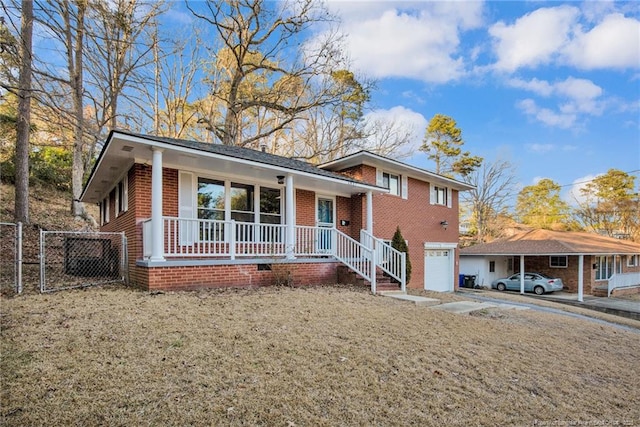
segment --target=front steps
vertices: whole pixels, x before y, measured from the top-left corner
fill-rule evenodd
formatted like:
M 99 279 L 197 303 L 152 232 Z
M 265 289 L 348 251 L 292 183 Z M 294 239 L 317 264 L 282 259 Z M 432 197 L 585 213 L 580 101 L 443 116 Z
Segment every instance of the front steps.
M 345 265 L 339 265 L 337 271 L 337 275 L 338 283 L 349 284 L 360 286 L 365 286 L 370 287 L 370 282 L 368 281 Z M 400 284 L 393 282 L 390 277 L 384 275 L 382 271 L 379 268 L 376 273 L 376 291 L 378 294 L 391 291 L 400 291 Z

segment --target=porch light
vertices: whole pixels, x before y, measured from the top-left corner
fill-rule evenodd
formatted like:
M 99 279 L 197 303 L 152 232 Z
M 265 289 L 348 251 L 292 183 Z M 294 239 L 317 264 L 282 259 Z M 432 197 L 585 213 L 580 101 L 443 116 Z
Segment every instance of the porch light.
M 285 183 L 285 176 L 283 175 L 278 175 L 277 178 L 277 183 L 281 185 Z
M 448 221 L 446 220 L 444 220 L 440 222 L 440 225 L 444 228 L 442 229 L 446 230 L 448 226 Z

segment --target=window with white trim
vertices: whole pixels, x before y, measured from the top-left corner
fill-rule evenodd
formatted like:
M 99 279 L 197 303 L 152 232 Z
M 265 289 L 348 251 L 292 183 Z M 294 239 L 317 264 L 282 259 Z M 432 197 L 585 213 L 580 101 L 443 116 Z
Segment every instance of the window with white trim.
M 550 256 L 549 259 L 549 263 L 550 267 L 555 268 L 567 268 L 568 264 L 568 257 L 566 256 Z
M 382 187 L 389 189 L 389 193 L 395 195 L 400 196 L 401 180 L 400 176 L 385 172 L 382 172 Z
M 448 193 L 447 188 L 443 187 L 435 186 L 434 189 L 434 204 L 443 205 L 447 206 L 448 204 Z
M 225 220 L 225 212 L 229 211 L 229 218 L 239 222 L 271 224 L 281 224 L 282 218 L 281 193 L 280 189 L 220 180 L 198 177 L 197 184 L 197 215 L 198 219 Z M 230 203 L 227 207 L 227 190 L 229 194 Z M 189 191 L 185 188 L 180 191 Z
M 627 264 L 626 262 L 627 267 L 638 267 L 636 266 L 640 265 L 640 255 L 629 255 L 625 258 L 627 258 Z

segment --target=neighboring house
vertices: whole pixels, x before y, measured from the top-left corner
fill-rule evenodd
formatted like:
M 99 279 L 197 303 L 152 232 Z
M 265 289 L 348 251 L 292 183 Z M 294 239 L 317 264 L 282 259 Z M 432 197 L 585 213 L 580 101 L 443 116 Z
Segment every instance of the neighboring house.
M 388 245 L 398 225 L 408 243 L 413 270 L 408 287 L 447 291 L 454 290 L 458 271 L 458 192 L 471 189 L 469 185 L 368 152 L 360 152 L 320 166 L 251 149 L 144 135 L 120 131 L 111 131 L 81 195 L 82 202 L 100 204 L 101 231 L 125 231 L 128 243 L 129 282 L 145 289 L 192 289 L 201 287 L 258 286 L 281 282 L 300 284 L 337 283 L 344 265 L 369 282 L 374 292 L 381 272 L 403 283 L 403 256 Z
M 494 279 L 506 277 L 520 271 L 523 260 L 526 272 L 538 272 L 561 278 L 567 291 L 597 295 L 610 295 L 616 288 L 618 293 L 622 292 L 622 288 L 640 287 L 640 244 L 590 233 L 580 232 L 563 232 L 537 229 L 517 234 L 508 238 L 464 248 L 460 252 L 460 274 L 476 275 L 476 284 L 489 287 Z

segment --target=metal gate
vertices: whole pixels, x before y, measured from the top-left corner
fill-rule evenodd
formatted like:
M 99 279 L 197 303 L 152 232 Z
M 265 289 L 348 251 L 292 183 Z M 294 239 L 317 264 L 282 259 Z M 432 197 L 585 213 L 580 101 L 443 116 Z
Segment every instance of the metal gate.
M 127 262 L 126 240 L 125 233 L 40 231 L 40 292 L 47 292 L 112 283 L 125 283 Z
M 0 294 L 5 295 L 18 294 L 22 293 L 22 223 L 8 223 L 0 222 Z

